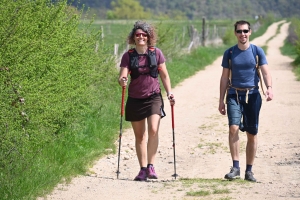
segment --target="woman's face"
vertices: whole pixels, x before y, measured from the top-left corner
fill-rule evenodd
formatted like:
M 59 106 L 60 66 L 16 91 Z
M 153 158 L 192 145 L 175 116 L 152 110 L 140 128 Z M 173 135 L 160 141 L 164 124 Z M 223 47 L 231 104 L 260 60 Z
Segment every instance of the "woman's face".
M 141 29 L 137 29 L 135 32 L 134 37 L 134 39 L 136 46 L 144 46 L 146 45 L 147 47 L 148 35 L 148 34 Z

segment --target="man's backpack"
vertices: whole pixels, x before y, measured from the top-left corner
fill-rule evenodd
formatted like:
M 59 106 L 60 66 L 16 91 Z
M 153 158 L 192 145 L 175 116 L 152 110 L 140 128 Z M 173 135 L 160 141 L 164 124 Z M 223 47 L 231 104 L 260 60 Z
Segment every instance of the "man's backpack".
M 156 57 L 156 48 L 154 47 L 148 47 L 148 54 L 138 54 L 135 48 L 129 49 L 128 51 L 130 60 L 130 64 L 129 68 L 130 70 L 129 72 L 132 79 L 134 79 L 138 78 L 141 73 L 140 73 L 138 69 L 140 68 L 147 67 L 145 66 L 139 66 L 139 56 L 147 56 L 148 60 L 148 65 L 150 69 L 149 73 L 148 73 L 151 77 L 156 78 L 158 77 L 158 69 Z
M 260 83 L 263 94 L 265 95 L 263 85 L 262 87 L 261 70 L 259 64 L 259 57 L 257 53 L 257 46 L 255 45 L 250 44 L 250 46 L 252 50 L 253 55 L 256 61 L 256 68 L 257 74 L 259 78 Z M 232 68 L 231 57 L 233 53 L 234 47 L 234 46 L 230 48 L 228 52 L 228 57 L 229 71 L 230 69 L 229 76 L 229 82 L 228 86 L 229 88 L 232 87 L 231 78 L 232 80 Z

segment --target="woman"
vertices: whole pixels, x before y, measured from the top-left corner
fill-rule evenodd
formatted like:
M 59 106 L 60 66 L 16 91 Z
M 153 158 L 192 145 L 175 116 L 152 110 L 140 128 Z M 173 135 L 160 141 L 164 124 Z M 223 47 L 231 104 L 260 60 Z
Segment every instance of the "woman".
M 165 116 L 163 109 L 163 103 L 158 75 L 160 77 L 171 105 L 175 105 L 175 99 L 171 91 L 170 79 L 166 67 L 164 55 L 160 49 L 154 47 L 157 39 L 156 33 L 153 26 L 143 21 L 137 21 L 134 26 L 128 37 L 128 44 L 136 46 L 123 55 L 120 65 L 119 85 L 123 87 L 127 85 L 127 77 L 129 73 L 131 77 L 128 89 L 128 96 L 125 109 L 125 120 L 130 121 L 135 135 L 135 146 L 140 168 L 138 175 L 133 179 L 136 181 L 144 181 L 148 179 L 157 179 L 158 177 L 153 166 L 158 147 L 159 137 L 158 139 L 158 134 L 160 119 Z M 146 126 L 147 127 L 148 135 L 146 132 Z

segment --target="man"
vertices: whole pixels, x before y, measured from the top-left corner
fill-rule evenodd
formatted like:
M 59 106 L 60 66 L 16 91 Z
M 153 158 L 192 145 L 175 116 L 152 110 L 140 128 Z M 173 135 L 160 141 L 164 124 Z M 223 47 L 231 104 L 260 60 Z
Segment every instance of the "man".
M 268 88 L 265 94 L 267 102 L 273 100 L 272 82 L 272 78 L 268 68 L 266 57 L 264 52 L 261 48 L 249 43 L 249 38 L 251 34 L 250 22 L 243 21 L 237 21 L 234 25 L 235 35 L 237 39 L 237 45 L 230 48 L 225 51 L 223 56 L 222 65 L 223 69 L 220 81 L 220 88 L 219 111 L 224 116 L 226 112 L 224 100 L 226 100 L 227 106 L 227 111 L 229 127 L 229 144 L 233 165 L 229 173 L 225 175 L 226 179 L 232 180 L 240 177 L 239 154 L 239 129 L 247 134 L 246 161 L 245 180 L 256 182 L 256 180 L 253 175 L 252 168 L 257 148 L 257 139 L 259 116 L 262 100 L 259 91 L 258 83 L 260 81 L 260 74 L 256 69 L 256 63 L 261 69 L 265 85 Z M 258 59 L 256 59 L 256 55 L 258 55 Z

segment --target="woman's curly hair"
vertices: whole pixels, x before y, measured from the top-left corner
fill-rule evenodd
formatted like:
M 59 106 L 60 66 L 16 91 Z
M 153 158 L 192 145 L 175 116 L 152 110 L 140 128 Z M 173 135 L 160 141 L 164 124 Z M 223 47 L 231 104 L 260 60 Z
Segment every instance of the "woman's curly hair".
M 148 37 L 147 44 L 149 46 L 155 46 L 157 39 L 157 35 L 154 26 L 146 22 L 142 21 L 136 21 L 132 30 L 129 34 L 127 39 L 128 43 L 128 44 L 133 45 L 135 44 L 134 37 L 135 37 L 135 33 L 137 29 L 140 29 L 147 33 Z

